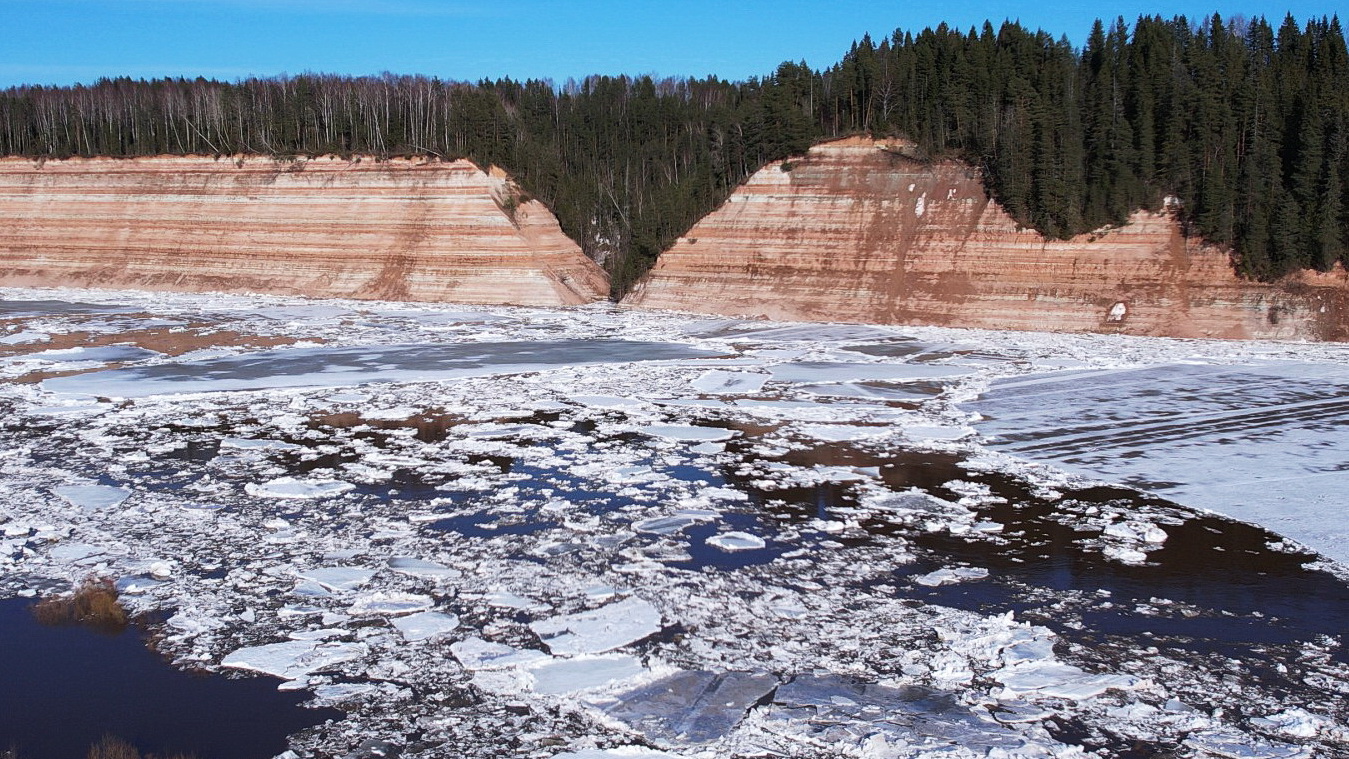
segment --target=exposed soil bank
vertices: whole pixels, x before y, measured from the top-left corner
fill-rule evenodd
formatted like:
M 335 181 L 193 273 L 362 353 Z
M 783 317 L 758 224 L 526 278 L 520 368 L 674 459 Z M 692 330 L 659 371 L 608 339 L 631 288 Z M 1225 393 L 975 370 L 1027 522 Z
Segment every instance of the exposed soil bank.
M 607 277 L 560 229 L 555 218 L 542 204 L 523 197 L 504 174 L 483 172 L 467 161 L 300 159 L 183 157 L 73 159 L 44 162 L 18 158 L 0 160 L 0 285 L 132 288 L 153 290 L 254 292 L 325 297 L 554 306 L 592 302 L 608 295 Z
M 1274 284 L 1245 281 L 1234 274 L 1227 251 L 1186 238 L 1171 214 L 1136 213 L 1127 225 L 1063 241 L 1047 240 L 1033 230 L 1022 229 L 986 193 L 976 171 L 958 162 L 923 163 L 904 157 L 902 144 L 852 138 L 816 146 L 804 157 L 760 170 L 719 209 L 702 220 L 669 250 L 627 300 L 634 305 L 776 319 L 868 322 L 1057 331 L 1097 331 L 1159 336 L 1349 340 L 1349 280 L 1343 271 L 1322 275 L 1308 273 Z

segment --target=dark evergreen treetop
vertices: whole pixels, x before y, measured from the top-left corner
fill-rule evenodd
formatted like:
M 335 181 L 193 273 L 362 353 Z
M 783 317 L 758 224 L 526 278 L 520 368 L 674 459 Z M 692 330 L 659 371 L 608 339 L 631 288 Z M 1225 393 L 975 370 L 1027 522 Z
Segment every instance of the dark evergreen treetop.
M 1080 51 L 1061 38 L 1008 23 L 960 32 L 946 26 L 857 41 L 839 63 L 821 72 L 786 61 L 769 77 L 745 81 L 596 77 L 558 87 L 546 81 L 457 83 L 417 76 L 356 77 L 308 75 L 237 81 L 103 79 L 93 85 L 54 88 L 23 86 L 0 92 L 0 154 L 31 156 L 195 154 L 339 155 L 433 155 L 498 165 L 554 210 L 567 233 L 613 274 L 615 296 L 624 293 L 664 249 L 760 166 L 801 153 L 818 139 L 860 133 L 909 136 L 928 157 L 959 157 L 980 167 L 991 192 L 1018 221 L 1057 238 L 1122 223 L 1132 211 L 1176 199 L 1188 232 L 1235 249 L 1235 266 L 1250 277 L 1272 278 L 1303 267 L 1324 269 L 1349 258 L 1349 52 L 1338 17 L 1298 24 L 1290 15 L 1276 29 L 1262 18 L 1225 20 L 1216 15 L 1200 21 L 1152 16 L 1095 23 Z

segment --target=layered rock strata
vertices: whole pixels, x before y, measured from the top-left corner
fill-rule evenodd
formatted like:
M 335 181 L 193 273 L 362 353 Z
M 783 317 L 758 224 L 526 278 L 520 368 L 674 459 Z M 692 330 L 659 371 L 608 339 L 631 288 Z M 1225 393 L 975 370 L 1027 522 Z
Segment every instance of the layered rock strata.
M 606 275 L 561 231 L 555 218 L 541 203 L 523 198 L 502 172 L 483 172 L 467 161 L 306 159 L 285 162 L 266 158 L 188 157 L 0 161 L 0 284 L 14 286 L 74 286 L 186 291 L 238 291 L 330 297 L 548 306 L 591 302 L 609 294 Z
M 677 241 L 626 301 L 639 306 L 780 319 L 868 322 L 1057 331 L 1100 331 L 1163 336 L 1349 340 L 1349 284 L 1344 273 L 1308 274 L 1276 284 L 1249 282 L 1234 275 L 1228 252 L 1185 237 L 1171 214 L 1137 212 L 1126 225 L 1063 241 L 1049 240 L 1017 223 L 987 195 L 975 170 L 954 162 L 925 163 L 906 157 L 907 145 L 853 137 L 815 147 L 806 156 L 760 170 L 722 206 Z

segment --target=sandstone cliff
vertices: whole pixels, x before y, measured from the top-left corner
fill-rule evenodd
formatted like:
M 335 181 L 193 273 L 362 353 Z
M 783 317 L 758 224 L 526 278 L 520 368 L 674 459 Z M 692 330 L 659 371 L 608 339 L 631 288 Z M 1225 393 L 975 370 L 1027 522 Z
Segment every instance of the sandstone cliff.
M 904 157 L 904 145 L 853 138 L 816 146 L 804 157 L 760 170 L 722 206 L 677 241 L 627 299 L 630 304 L 740 316 L 1060 331 L 1103 331 L 1188 337 L 1349 340 L 1349 282 L 1344 274 L 1306 275 L 1274 285 L 1245 281 L 1234 275 L 1227 252 L 1186 238 L 1170 215 L 1139 212 L 1125 226 L 1065 241 L 1046 240 L 1033 230 L 1022 229 L 986 194 L 976 172 L 955 162 L 923 163 Z
M 288 162 L 259 157 L 239 159 L 188 156 L 126 159 L 0 160 L 0 284 L 15 286 L 78 286 L 190 291 L 211 290 L 358 298 L 554 306 L 588 302 L 608 296 L 607 276 L 560 229 L 543 204 L 522 198 L 501 172 L 485 173 L 466 161 L 309 159 Z

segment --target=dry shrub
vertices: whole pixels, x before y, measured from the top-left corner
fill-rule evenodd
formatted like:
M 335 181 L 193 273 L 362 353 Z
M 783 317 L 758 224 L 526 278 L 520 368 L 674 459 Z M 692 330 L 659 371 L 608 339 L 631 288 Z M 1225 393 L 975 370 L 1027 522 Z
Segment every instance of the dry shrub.
M 87 759 L 141 759 L 139 752 L 132 744 L 110 735 L 105 735 L 100 741 L 90 746 L 87 755 Z
M 133 745 L 119 738 L 106 734 L 99 742 L 91 745 L 86 756 L 87 759 L 156 759 L 156 755 L 150 754 L 142 755 Z M 176 754 L 163 759 L 196 759 L 190 755 Z
M 126 612 L 118 601 L 117 592 L 111 580 L 90 578 L 86 580 L 70 595 L 45 598 L 33 607 L 33 614 L 40 623 L 48 625 L 82 625 L 102 633 L 117 634 L 125 630 L 129 622 Z

